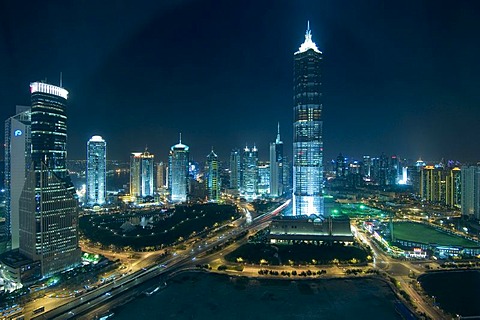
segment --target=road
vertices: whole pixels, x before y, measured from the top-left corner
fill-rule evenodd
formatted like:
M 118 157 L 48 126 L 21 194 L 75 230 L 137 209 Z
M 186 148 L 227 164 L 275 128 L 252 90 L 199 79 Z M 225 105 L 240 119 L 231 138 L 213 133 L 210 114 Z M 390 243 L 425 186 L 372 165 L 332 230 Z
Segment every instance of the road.
M 425 271 L 418 269 L 418 267 L 410 262 L 406 261 L 395 260 L 378 247 L 376 243 L 359 228 L 352 226 L 352 229 L 354 229 L 358 239 L 362 242 L 368 244 L 372 250 L 374 255 L 373 259 L 375 267 L 384 271 L 396 280 L 400 290 L 404 290 L 411 298 L 413 304 L 417 307 L 419 312 L 427 314 L 431 319 L 448 319 L 440 310 L 424 299 L 426 297 L 421 296 L 414 287 L 416 281 L 410 277 L 411 273 L 414 272 L 417 276 Z
M 25 309 L 25 319 L 89 319 L 93 315 L 102 313 L 107 307 L 110 309 L 121 302 L 134 296 L 139 293 L 138 289 L 141 285 L 150 280 L 161 276 L 165 276 L 181 269 L 191 267 L 198 263 L 197 257 L 203 255 L 209 250 L 215 247 L 220 246 L 244 232 L 265 227 L 270 219 L 280 213 L 290 203 L 290 199 L 271 212 L 259 216 L 250 223 L 224 233 L 224 234 L 207 240 L 201 244 L 192 244 L 192 247 L 180 254 L 175 255 L 167 259 L 160 264 L 157 263 L 160 253 L 157 252 L 147 253 L 142 256 L 142 260 L 137 261 L 134 267 L 131 268 L 132 272 L 124 275 L 112 282 L 90 291 L 83 294 L 79 297 L 60 301 L 58 299 L 50 302 L 46 300 L 38 301 L 31 305 Z M 41 314 L 33 315 L 32 311 L 40 306 L 44 306 L 46 311 Z M 141 266 L 145 266 L 136 271 L 133 271 Z

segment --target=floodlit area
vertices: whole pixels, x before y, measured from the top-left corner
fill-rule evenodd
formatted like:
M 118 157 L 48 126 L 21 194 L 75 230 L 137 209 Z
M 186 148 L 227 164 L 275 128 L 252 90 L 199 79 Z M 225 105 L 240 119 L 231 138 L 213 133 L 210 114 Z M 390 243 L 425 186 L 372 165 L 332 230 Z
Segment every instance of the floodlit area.
M 466 246 L 464 247 L 478 246 L 478 244 L 474 242 L 452 234 L 447 233 L 425 225 L 424 224 L 409 222 L 396 222 L 393 227 L 394 233 L 394 238 L 414 242 L 433 244 L 444 246 Z

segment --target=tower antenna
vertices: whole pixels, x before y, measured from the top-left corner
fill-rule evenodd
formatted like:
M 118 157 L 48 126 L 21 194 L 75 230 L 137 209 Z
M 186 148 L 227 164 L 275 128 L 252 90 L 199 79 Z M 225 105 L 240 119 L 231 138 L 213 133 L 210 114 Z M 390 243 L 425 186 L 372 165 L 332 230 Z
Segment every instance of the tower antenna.
M 63 87 L 63 74 L 64 73 L 60 72 L 60 87 Z

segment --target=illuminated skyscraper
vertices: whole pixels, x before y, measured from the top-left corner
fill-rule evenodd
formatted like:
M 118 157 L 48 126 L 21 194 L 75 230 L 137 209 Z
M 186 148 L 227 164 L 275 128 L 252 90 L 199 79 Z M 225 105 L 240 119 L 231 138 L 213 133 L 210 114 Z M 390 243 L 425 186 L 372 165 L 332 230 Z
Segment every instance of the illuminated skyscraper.
M 461 206 L 462 214 L 463 218 L 480 220 L 480 164 L 476 164 L 478 165 L 462 166 L 461 171 Z
M 170 193 L 170 197 L 172 202 L 183 202 L 187 201 L 188 180 L 189 162 L 189 147 L 181 142 L 181 136 L 180 138 L 179 143 L 171 147 L 169 158 L 169 172 L 168 177 L 169 181 L 168 185 Z
M 131 153 L 130 172 L 130 195 L 134 197 L 139 197 L 143 198 L 148 196 L 153 198 L 154 194 L 154 155 L 152 155 L 146 149 L 144 153 Z
M 208 197 L 208 201 L 218 201 L 220 194 L 219 178 L 218 161 L 218 156 L 214 153 L 213 149 L 207 157 L 206 170 L 206 182 Z
M 76 265 L 80 262 L 81 251 L 78 245 L 78 217 L 77 202 L 74 196 L 74 189 L 69 177 L 66 166 L 67 146 L 67 123 L 66 108 L 68 91 L 63 88 L 40 82 L 35 82 L 30 85 L 31 93 L 31 146 L 32 168 L 27 176 L 20 200 L 20 252 L 32 260 L 41 262 L 42 275 L 47 275 L 64 270 Z
M 266 196 L 271 195 L 271 175 L 270 164 L 267 162 L 258 162 L 258 170 L 257 168 L 258 174 L 257 191 L 258 195 L 262 196 Z
M 423 200 L 437 204 L 445 205 L 451 207 L 460 207 L 462 182 L 461 179 L 465 174 L 461 174 L 461 171 L 468 170 L 469 167 L 465 167 L 461 169 L 457 167 L 452 168 L 448 167 L 433 166 L 429 165 L 429 166 L 422 167 L 420 174 L 420 195 Z M 467 176 L 464 177 L 468 179 Z
M 159 190 L 165 186 L 165 165 L 163 162 L 159 162 L 158 164 L 157 162 L 156 180 L 157 186 L 157 190 Z
M 5 201 L 6 216 L 4 235 L 10 239 L 8 247 L 16 250 L 19 246 L 19 225 L 20 219 L 19 204 L 20 196 L 22 192 L 28 172 L 31 166 L 31 135 L 30 131 L 31 125 L 31 116 L 30 107 L 20 106 L 16 106 L 16 115 L 7 119 L 5 123 Z
M 270 183 L 270 196 L 275 197 L 280 197 L 283 193 L 283 167 L 284 163 L 283 148 L 283 143 L 280 139 L 280 127 L 278 123 L 278 127 L 276 141 L 270 144 L 270 175 L 269 179 Z
M 294 56 L 294 107 L 293 174 L 293 215 L 309 215 L 314 214 L 323 216 L 324 212 L 322 189 L 323 179 L 323 156 L 322 117 L 321 68 L 323 55 L 312 40 L 311 30 L 308 24 L 304 42 Z
M 106 143 L 101 136 L 93 136 L 87 143 L 87 160 L 86 183 L 87 181 L 86 190 L 86 201 L 88 206 L 92 206 L 97 205 L 101 206 L 105 204 L 106 192 Z
M 242 195 L 249 201 L 254 200 L 258 195 L 258 151 L 255 146 L 251 149 L 246 146 L 243 153 L 243 159 L 242 164 L 243 170 L 243 180 Z
M 241 182 L 241 170 L 242 172 L 241 163 L 241 154 L 239 150 L 234 148 L 231 152 L 230 157 L 230 188 L 236 190 L 238 193 L 242 185 Z

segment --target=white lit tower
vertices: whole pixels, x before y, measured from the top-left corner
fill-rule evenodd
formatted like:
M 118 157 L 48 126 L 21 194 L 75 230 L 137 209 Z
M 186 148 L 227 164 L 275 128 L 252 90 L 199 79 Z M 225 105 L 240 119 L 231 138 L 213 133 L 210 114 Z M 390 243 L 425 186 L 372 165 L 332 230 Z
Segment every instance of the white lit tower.
M 87 157 L 86 186 L 86 202 L 88 206 L 93 206 L 97 205 L 101 206 L 105 204 L 106 194 L 106 141 L 101 136 L 95 135 L 87 142 Z
M 170 196 L 172 202 L 183 202 L 187 201 L 188 179 L 189 157 L 189 147 L 181 142 L 181 134 L 179 143 L 171 147 L 169 157 L 168 185 Z
M 242 195 L 249 201 L 254 200 L 258 195 L 258 150 L 255 145 L 251 149 L 247 146 L 244 148 L 243 153 L 242 168 L 243 166 L 243 175 L 242 184 L 243 182 Z
M 312 40 L 311 30 L 308 23 L 304 41 L 294 56 L 294 94 L 293 98 L 294 106 L 294 120 L 293 127 L 294 131 L 293 146 L 293 215 L 324 215 L 322 187 L 323 183 L 323 157 L 322 114 L 321 71 L 323 55 Z

